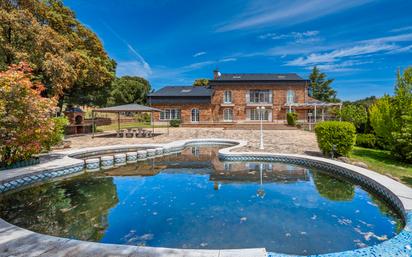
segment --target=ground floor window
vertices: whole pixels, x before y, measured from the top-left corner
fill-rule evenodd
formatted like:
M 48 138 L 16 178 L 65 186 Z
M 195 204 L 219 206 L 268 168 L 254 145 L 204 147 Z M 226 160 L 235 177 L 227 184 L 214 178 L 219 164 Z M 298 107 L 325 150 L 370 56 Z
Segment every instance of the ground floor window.
M 261 120 L 260 115 L 262 111 L 260 111 L 256 109 L 248 109 L 247 112 L 247 118 L 250 120 Z M 269 109 L 265 110 L 263 110 L 262 116 L 262 120 L 266 120 L 266 121 L 270 120 L 270 116 L 271 110 Z
M 165 109 L 161 112 L 160 113 L 160 120 L 172 120 L 176 119 L 180 120 L 181 116 L 180 115 L 180 109 Z
M 191 121 L 194 122 L 199 122 L 200 118 L 200 114 L 199 109 L 192 109 L 191 114 Z
M 224 109 L 224 113 L 223 111 L 224 117 L 223 116 L 224 120 L 225 121 L 232 121 L 233 119 L 233 110 L 231 109 Z

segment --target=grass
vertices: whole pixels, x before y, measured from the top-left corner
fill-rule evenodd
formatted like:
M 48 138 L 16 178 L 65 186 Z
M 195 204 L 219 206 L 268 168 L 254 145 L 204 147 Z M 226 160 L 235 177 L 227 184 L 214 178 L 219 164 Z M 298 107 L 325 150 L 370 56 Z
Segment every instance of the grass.
M 153 127 L 149 124 L 151 123 L 133 122 L 128 122 L 126 123 L 121 123 L 120 125 L 120 129 L 133 128 L 139 128 L 137 127 L 146 128 L 151 128 Z M 97 126 L 96 129 L 98 131 L 115 131 L 118 129 L 118 125 L 117 123 L 113 123 L 109 125 Z M 162 125 L 155 125 L 155 128 L 159 128 L 166 127 L 168 126 Z
M 359 147 L 355 147 L 351 154 L 351 158 L 361 161 L 367 164 L 371 170 L 393 177 L 398 178 L 402 182 L 412 187 L 412 164 L 403 163 L 395 159 L 388 151 L 375 149 L 371 149 Z

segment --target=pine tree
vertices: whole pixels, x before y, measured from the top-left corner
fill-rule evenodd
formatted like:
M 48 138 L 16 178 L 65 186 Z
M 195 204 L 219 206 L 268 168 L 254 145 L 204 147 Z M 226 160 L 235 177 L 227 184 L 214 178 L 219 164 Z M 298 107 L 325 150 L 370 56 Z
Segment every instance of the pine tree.
M 336 91 L 331 87 L 331 83 L 335 80 L 333 79 L 327 79 L 327 77 L 325 73 L 320 72 L 320 70 L 315 66 L 314 66 L 311 73 L 309 77 L 310 81 L 309 90 L 309 95 L 314 98 L 321 101 L 330 102 L 335 102 L 337 101 L 336 96 Z

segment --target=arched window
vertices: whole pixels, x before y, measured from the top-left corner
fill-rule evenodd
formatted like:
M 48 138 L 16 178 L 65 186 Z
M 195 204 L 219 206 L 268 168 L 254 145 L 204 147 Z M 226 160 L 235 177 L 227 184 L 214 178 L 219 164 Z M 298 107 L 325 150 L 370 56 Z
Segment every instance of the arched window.
M 192 109 L 191 112 L 191 121 L 194 122 L 199 122 L 200 118 L 200 117 L 199 113 L 200 115 L 199 109 Z
M 233 110 L 231 109 L 224 109 L 224 121 L 232 121 L 233 119 Z
M 287 93 L 287 101 L 285 101 L 289 104 L 294 103 L 295 101 L 295 92 L 292 90 L 288 90 Z
M 232 103 L 232 92 L 230 91 L 224 91 L 224 103 Z

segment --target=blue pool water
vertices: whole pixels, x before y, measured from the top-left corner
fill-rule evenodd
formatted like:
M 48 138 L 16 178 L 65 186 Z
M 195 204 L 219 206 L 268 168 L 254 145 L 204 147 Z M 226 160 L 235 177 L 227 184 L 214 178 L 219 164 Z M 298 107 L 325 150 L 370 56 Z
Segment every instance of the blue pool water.
M 395 236 L 403 226 L 401 219 L 387 204 L 361 187 L 341 178 L 337 178 L 321 171 L 284 163 L 221 163 L 217 157 L 217 147 L 195 147 L 186 149 L 181 153 L 118 168 L 102 173 L 89 174 L 58 182 L 54 182 L 5 195 L 0 197 L 0 216 L 9 222 L 42 233 L 71 238 L 109 243 L 183 248 L 216 249 L 263 247 L 270 251 L 294 254 L 311 254 L 341 251 L 374 245 Z

